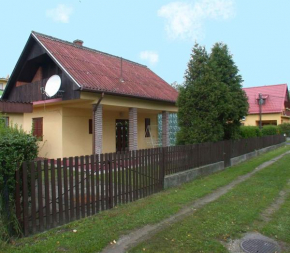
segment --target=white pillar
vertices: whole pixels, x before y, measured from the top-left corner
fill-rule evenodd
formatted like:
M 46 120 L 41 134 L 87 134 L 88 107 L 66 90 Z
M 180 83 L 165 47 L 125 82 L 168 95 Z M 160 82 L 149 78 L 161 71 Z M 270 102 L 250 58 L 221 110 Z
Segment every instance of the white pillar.
M 103 110 L 102 105 L 99 104 L 96 108 L 94 106 L 94 114 L 93 112 L 94 118 L 93 117 L 94 124 L 94 149 L 96 154 L 100 154 L 102 153 L 103 135 Z
M 169 146 L 170 145 L 169 134 L 169 112 L 163 111 L 162 114 L 162 146 L 165 147 Z
M 129 108 L 129 150 L 137 150 L 138 148 L 138 139 L 137 128 L 138 124 L 137 117 L 137 108 Z

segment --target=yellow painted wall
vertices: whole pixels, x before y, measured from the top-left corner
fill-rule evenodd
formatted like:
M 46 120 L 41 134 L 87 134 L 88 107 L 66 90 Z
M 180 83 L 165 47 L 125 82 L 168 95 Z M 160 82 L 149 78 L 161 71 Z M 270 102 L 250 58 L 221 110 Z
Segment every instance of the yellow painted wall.
M 23 122 L 23 114 L 18 114 L 10 113 L 8 114 L 3 114 L 3 116 L 5 116 L 9 117 L 9 123 L 10 127 L 12 124 L 13 126 L 16 125 L 21 128 L 22 128 Z
M 4 78 L 0 78 L 0 83 L 4 84 L 3 85 L 3 90 L 4 90 L 7 84 L 8 80 L 9 79 Z
M 245 126 L 257 126 L 256 121 L 259 121 L 259 114 L 251 114 L 246 116 L 246 120 L 241 122 L 244 123 Z M 277 114 L 262 114 L 262 121 L 267 120 L 277 120 L 277 123 L 278 125 L 281 124 L 281 114 L 279 113 L 275 113 Z
M 92 134 L 89 134 L 89 121 L 92 117 L 92 111 L 89 109 L 83 109 L 67 108 L 63 107 L 63 136 L 63 157 L 86 155 L 92 155 Z M 116 110 L 103 110 L 103 153 L 116 152 L 116 136 L 115 129 L 116 119 L 129 119 L 129 110 L 123 108 L 119 112 L 117 107 Z M 145 138 L 145 118 L 151 118 L 151 125 L 156 125 L 152 129 L 152 138 L 158 138 L 157 117 L 157 112 L 147 113 L 142 112 L 138 114 L 138 149 L 150 148 L 152 147 L 150 138 Z
M 63 157 L 75 156 L 88 155 L 92 155 L 92 134 L 89 134 L 89 121 L 92 117 L 92 110 L 87 109 L 83 109 L 69 108 L 63 107 L 63 115 L 62 134 L 63 138 L 62 142 L 63 150 Z
M 45 107 L 38 107 L 33 109 L 33 113 L 25 113 L 23 120 L 23 129 L 28 132 L 32 130 L 32 118 L 36 118 L 43 117 L 43 141 L 39 141 L 39 157 L 52 158 L 60 158 L 63 156 L 62 151 L 62 106 L 47 106 Z

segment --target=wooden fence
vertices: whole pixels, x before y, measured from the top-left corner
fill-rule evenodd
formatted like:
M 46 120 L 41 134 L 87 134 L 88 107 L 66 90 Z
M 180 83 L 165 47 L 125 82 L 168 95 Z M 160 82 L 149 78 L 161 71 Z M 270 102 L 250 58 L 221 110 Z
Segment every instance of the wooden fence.
M 167 175 L 224 160 L 226 166 L 229 166 L 231 158 L 251 152 L 255 150 L 281 143 L 285 141 L 285 137 L 279 135 L 235 141 L 224 141 L 216 143 L 206 143 L 191 145 L 160 148 L 87 156 L 73 157 L 62 159 L 24 162 L 21 169 L 16 172 L 16 215 L 22 227 L 25 236 L 52 228 L 69 222 L 78 219 L 95 214 L 103 210 L 109 209 L 119 204 L 127 203 L 145 197 L 162 190 L 165 175 Z

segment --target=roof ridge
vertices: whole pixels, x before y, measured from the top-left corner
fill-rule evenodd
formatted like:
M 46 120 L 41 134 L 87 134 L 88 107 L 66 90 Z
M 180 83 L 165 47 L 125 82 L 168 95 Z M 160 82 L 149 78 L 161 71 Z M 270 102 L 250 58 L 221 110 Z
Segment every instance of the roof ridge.
M 241 89 L 250 89 L 255 88 L 266 87 L 275 86 L 282 85 L 286 85 L 287 87 L 287 83 L 282 83 L 284 84 L 279 84 L 265 85 L 260 86 L 248 87 L 244 87 Z
M 57 41 L 61 43 L 67 44 L 76 48 L 86 50 L 93 52 L 98 53 L 112 57 L 124 60 L 130 63 L 147 68 L 148 68 L 147 66 L 133 61 L 129 60 L 125 58 L 114 55 L 104 52 L 91 48 L 83 46 L 80 46 L 82 47 L 76 45 L 72 42 L 71 42 L 64 40 L 48 35 L 44 34 L 34 31 L 30 32 L 34 34 L 37 36 L 37 35 L 53 40 Z

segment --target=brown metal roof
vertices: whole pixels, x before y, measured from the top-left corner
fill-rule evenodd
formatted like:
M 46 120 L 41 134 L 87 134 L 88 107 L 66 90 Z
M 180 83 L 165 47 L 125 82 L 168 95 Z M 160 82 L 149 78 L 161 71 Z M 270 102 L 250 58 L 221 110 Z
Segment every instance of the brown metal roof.
M 70 75 L 80 87 L 80 89 L 91 91 L 106 92 L 118 95 L 124 95 L 149 99 L 166 101 L 175 103 L 178 96 L 178 92 L 162 79 L 148 68 L 143 65 L 95 50 L 81 46 L 45 35 L 34 32 L 32 33 L 36 38 Z

